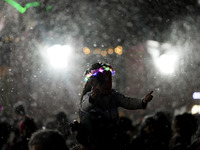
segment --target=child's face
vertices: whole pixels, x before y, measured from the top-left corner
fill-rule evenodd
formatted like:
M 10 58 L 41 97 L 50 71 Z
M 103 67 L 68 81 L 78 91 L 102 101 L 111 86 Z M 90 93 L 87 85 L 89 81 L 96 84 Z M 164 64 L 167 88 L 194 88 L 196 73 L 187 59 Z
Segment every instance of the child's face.
M 101 82 L 97 84 L 95 88 L 98 88 L 100 90 L 101 94 L 110 94 L 110 93 L 112 89 L 112 76 L 110 72 L 106 73 L 104 76 L 104 80 Z

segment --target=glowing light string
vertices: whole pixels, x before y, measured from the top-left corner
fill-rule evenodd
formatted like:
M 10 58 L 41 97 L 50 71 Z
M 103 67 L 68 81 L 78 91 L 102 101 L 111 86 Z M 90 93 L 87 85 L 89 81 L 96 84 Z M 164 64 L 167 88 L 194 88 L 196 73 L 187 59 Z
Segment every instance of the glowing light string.
M 105 71 L 110 71 L 113 76 L 115 73 L 114 69 L 106 66 L 102 66 L 104 67 L 99 67 L 101 68 L 94 70 L 90 70 L 92 71 L 87 74 L 86 75 L 84 79 L 85 82 L 87 82 L 91 76 L 97 76 L 98 73 L 103 73 Z
M 4 0 L 15 8 L 21 13 L 25 13 L 28 8 L 32 7 L 36 7 L 40 6 L 40 3 L 38 2 L 31 2 L 26 4 L 25 7 L 22 7 L 20 4 L 13 0 Z

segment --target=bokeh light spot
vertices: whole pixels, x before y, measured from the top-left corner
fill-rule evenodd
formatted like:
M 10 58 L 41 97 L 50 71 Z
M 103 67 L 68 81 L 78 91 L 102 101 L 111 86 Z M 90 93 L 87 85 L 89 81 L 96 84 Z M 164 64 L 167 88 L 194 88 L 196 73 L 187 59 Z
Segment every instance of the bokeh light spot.
M 193 95 L 193 99 L 200 99 L 200 92 L 194 92 Z
M 108 54 L 113 54 L 114 50 L 113 52 L 113 49 L 109 48 L 108 50 Z
M 91 53 L 91 51 L 88 47 L 84 47 L 83 52 L 87 55 Z
M 194 114 L 200 114 L 200 105 L 194 105 L 191 110 L 191 113 Z
M 105 57 L 107 55 L 107 51 L 103 50 L 102 52 L 101 50 L 101 55 Z
M 95 53 L 100 54 L 101 53 L 101 49 L 97 48 L 96 50 L 95 48 Z
M 114 50 L 116 54 L 121 55 L 122 55 L 123 51 L 123 50 L 122 46 L 117 46 Z

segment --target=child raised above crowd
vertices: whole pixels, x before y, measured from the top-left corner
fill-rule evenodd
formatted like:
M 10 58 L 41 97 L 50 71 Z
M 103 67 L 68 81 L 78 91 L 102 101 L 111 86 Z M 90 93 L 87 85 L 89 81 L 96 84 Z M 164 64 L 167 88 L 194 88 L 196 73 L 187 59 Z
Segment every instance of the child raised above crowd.
M 98 112 L 99 112 L 105 116 L 108 120 L 117 121 L 119 117 L 118 108 L 119 107 L 130 110 L 143 109 L 145 109 L 148 103 L 152 100 L 153 96 L 152 95 L 153 91 L 150 92 L 143 97 L 145 98 L 138 98 L 128 97 L 118 92 L 112 88 L 112 77 L 115 73 L 114 69 L 108 64 L 98 63 L 94 63 L 90 68 L 86 70 L 85 75 L 85 84 L 82 93 L 81 97 L 79 115 L 80 119 L 88 112 L 92 110 Z

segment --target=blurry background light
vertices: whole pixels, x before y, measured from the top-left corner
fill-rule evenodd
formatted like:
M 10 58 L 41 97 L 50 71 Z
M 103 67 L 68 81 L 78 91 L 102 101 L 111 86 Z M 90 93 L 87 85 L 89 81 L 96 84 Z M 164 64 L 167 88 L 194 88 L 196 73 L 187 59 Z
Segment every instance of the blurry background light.
M 122 46 L 117 46 L 114 50 L 116 54 L 121 55 L 122 55 L 123 51 L 123 50 Z
M 146 44 L 148 53 L 151 55 L 155 64 L 155 65 L 160 72 L 166 74 L 170 74 L 174 73 L 174 72 L 177 67 L 178 55 L 177 51 L 179 50 L 173 46 L 169 43 L 160 43 L 156 41 L 154 41 L 148 40 Z
M 194 105 L 191 110 L 191 113 L 194 114 L 200 114 L 200 105 Z
M 101 50 L 101 55 L 105 57 L 107 55 L 107 51 L 103 50 L 102 52 Z
M 108 54 L 113 54 L 113 49 L 111 48 L 108 49 Z
M 147 43 L 146 43 L 148 48 L 152 48 L 150 47 L 154 48 L 158 48 L 160 45 L 160 43 L 156 41 L 150 40 L 148 40 Z
M 101 54 L 99 53 L 101 53 L 101 49 L 97 48 L 96 50 L 95 48 L 95 53 Z
M 194 92 L 193 95 L 193 99 L 200 99 L 200 92 Z
M 148 40 L 146 44 L 147 50 L 149 54 L 153 57 L 153 59 L 157 58 L 160 54 L 159 50 L 160 46 L 160 43 L 156 41 Z
M 0 103 L 0 111 L 4 110 L 3 109 L 3 108 Z
M 62 68 L 66 67 L 68 63 L 69 53 L 71 48 L 69 47 L 71 46 L 65 45 L 54 45 L 50 47 L 47 50 L 47 55 L 51 65 L 56 68 Z
M 91 51 L 88 47 L 84 47 L 83 52 L 88 55 L 89 53 L 90 55 Z
M 165 53 L 167 54 L 163 54 L 156 59 L 155 61 L 156 65 L 161 72 L 169 74 L 173 73 L 175 69 L 175 65 L 177 60 L 177 56 L 174 52 L 174 54 L 170 53 Z

